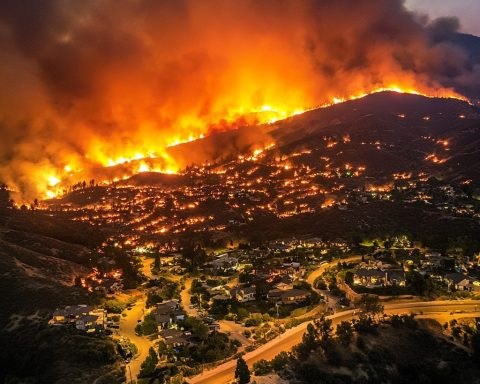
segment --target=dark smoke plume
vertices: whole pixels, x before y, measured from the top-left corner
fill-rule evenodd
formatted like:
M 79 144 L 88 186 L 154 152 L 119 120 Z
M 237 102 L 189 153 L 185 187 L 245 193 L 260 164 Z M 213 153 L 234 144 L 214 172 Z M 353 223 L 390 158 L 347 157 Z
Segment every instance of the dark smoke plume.
M 456 19 L 429 20 L 406 10 L 402 0 L 241 0 L 237 1 L 209 0 L 158 1 L 154 0 L 3 0 L 0 4 L 0 82 L 0 179 L 20 190 L 25 197 L 34 198 L 63 183 L 73 182 L 78 175 L 94 177 L 98 167 L 141 157 L 159 157 L 166 168 L 183 166 L 182 159 L 172 159 L 165 150 L 168 145 L 217 130 L 224 130 L 264 120 L 261 113 L 272 110 L 280 116 L 342 98 L 392 86 L 442 96 L 456 93 L 476 97 L 480 86 L 480 65 L 477 57 L 470 54 L 457 33 L 459 26 Z

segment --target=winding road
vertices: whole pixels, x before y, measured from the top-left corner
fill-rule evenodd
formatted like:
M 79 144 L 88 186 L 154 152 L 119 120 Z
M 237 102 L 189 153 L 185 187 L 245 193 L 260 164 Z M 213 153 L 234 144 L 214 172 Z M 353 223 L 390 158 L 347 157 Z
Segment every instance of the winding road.
M 139 373 L 141 364 L 145 359 L 148 354 L 148 350 L 152 344 L 147 338 L 136 335 L 135 330 L 139 320 L 143 319 L 145 304 L 145 297 L 136 302 L 132 309 L 125 312 L 126 316 L 121 318 L 119 332 L 120 337 L 127 337 L 130 341 L 134 343 L 138 350 L 138 353 L 127 366 L 126 371 L 127 383 L 130 383 L 130 372 L 133 379 L 135 381 Z

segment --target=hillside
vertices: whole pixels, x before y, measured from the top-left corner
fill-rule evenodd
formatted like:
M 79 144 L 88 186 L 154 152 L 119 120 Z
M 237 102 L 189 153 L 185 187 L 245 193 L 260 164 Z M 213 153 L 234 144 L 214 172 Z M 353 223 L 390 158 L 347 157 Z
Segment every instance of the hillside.
M 207 243 L 230 236 L 258 240 L 307 235 L 350 239 L 408 233 L 428 246 L 445 250 L 463 235 L 469 237 L 468 254 L 475 249 L 478 220 L 480 176 L 480 110 L 461 100 L 436 98 L 390 92 L 382 92 L 333 106 L 315 110 L 266 126 L 248 128 L 250 133 L 256 129 L 269 134 L 269 145 L 260 149 L 251 140 L 249 150 L 235 152 L 214 162 L 189 167 L 179 175 L 142 173 L 122 182 L 122 186 L 110 185 L 81 189 L 60 198 L 49 201 L 45 208 L 50 215 L 80 221 L 86 220 L 124 241 L 134 239 L 136 244 L 167 241 L 167 237 L 180 238 L 198 238 Z M 235 148 L 244 129 L 215 135 L 176 147 L 185 149 L 185 155 L 205 153 L 205 148 L 216 144 L 216 138 L 221 137 L 218 152 L 230 139 Z
M 83 335 L 73 330 L 48 326 L 47 322 L 55 308 L 65 305 L 87 303 L 89 299 L 85 290 L 74 287 L 74 278 L 90 273 L 89 265 L 92 254 L 90 247 L 104 237 L 88 225 L 64 220 L 45 215 L 41 212 L 21 211 L 6 209 L 0 209 L 0 325 L 0 383 L 76 383 L 80 384 L 97 380 L 98 383 L 121 383 L 124 378 L 123 366 L 119 359 L 115 342 L 105 338 L 95 338 Z
M 80 223 L 70 222 L 46 216 L 39 212 L 28 212 L 12 211 L 0 217 L 0 287 L 0 291 L 9 294 L 2 294 L 0 298 L 2 309 L 0 316 L 0 329 L 13 329 L 20 318 L 36 313 L 41 314 L 53 309 L 63 303 L 75 302 L 84 299 L 82 292 L 74 287 L 74 277 L 86 275 L 90 272 L 89 259 L 92 253 L 88 247 L 103 237 L 99 234 L 95 235 L 89 226 Z
M 261 146 L 269 141 L 277 143 L 275 149 L 268 151 L 273 155 L 286 155 L 301 151 L 309 150 L 314 152 L 294 160 L 309 165 L 318 161 L 319 156 L 329 157 L 336 166 L 348 163 L 365 165 L 372 177 L 383 177 L 399 172 L 429 172 L 439 177 L 457 180 L 468 178 L 478 183 L 480 172 L 480 158 L 478 150 L 480 146 L 480 109 L 456 99 L 428 98 L 424 96 L 391 92 L 380 92 L 362 98 L 307 112 L 267 126 L 251 127 L 232 132 L 215 134 L 209 137 L 171 148 L 173 156 L 186 164 L 210 161 L 223 162 L 255 147 Z M 251 133 L 254 129 L 258 133 L 257 137 Z M 254 141 L 259 136 L 263 138 L 259 141 Z
M 338 384 L 361 383 L 389 383 L 393 384 L 414 383 L 480 383 L 476 355 L 458 339 L 445 335 L 441 325 L 433 320 L 413 320 L 408 324 L 381 324 L 376 328 L 354 333 L 348 344 L 337 339 L 330 338 L 308 342 L 308 336 L 304 336 L 304 342 L 295 348 L 292 354 L 282 353 L 270 363 L 259 362 L 254 368 L 260 376 L 274 369 L 283 379 L 292 384 L 302 384 L 333 383 Z

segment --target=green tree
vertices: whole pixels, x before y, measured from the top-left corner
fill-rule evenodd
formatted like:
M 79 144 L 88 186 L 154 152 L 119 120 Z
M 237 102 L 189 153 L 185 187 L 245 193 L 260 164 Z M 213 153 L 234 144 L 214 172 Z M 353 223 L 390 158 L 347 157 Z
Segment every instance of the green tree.
M 352 285 L 354 280 L 354 276 L 353 272 L 349 271 L 347 271 L 345 275 L 345 283 L 349 285 Z
M 384 242 L 384 246 L 386 249 L 390 249 L 393 245 L 393 240 L 391 239 L 386 239 Z
M 358 306 L 366 313 L 374 317 L 383 313 L 385 307 L 381 304 L 380 300 L 377 295 L 363 295 L 359 301 L 357 303 Z
M 156 367 L 158 363 L 158 358 L 156 353 L 152 346 L 151 348 L 150 346 L 149 353 L 149 354 L 141 365 L 141 369 L 139 375 L 139 377 L 149 377 L 153 375 L 155 371 Z
M 406 280 L 406 285 L 412 289 L 416 294 L 421 295 L 428 296 L 434 289 L 433 282 L 428 278 L 423 277 L 420 273 L 414 271 L 407 273 Z
M 342 321 L 341 323 L 337 325 L 336 332 L 336 334 L 339 339 L 340 343 L 346 346 L 347 346 L 351 343 L 353 336 L 353 328 L 350 322 L 348 321 Z
M 155 251 L 154 260 L 154 269 L 158 271 L 159 270 L 160 270 L 161 265 L 159 251 L 157 250 Z
M 255 374 L 255 375 L 260 376 L 266 375 L 272 372 L 272 367 L 271 363 L 264 359 L 262 359 L 253 364 L 253 370 Z
M 167 356 L 171 355 L 172 351 L 172 347 L 168 345 L 163 341 L 160 341 L 158 345 L 158 352 L 159 356 Z
M 315 348 L 318 335 L 316 328 L 311 324 L 308 324 L 307 328 L 307 332 L 303 335 L 302 341 L 305 347 L 308 351 L 310 351 Z
M 279 371 L 283 369 L 288 362 L 289 360 L 289 355 L 287 352 L 283 351 L 274 357 L 275 358 L 271 361 L 272 367 L 275 371 Z
M 191 331 L 193 336 L 197 337 L 203 341 L 206 341 L 208 337 L 209 333 L 209 329 L 207 325 L 203 323 L 204 322 L 199 319 L 194 317 L 187 317 L 187 318 L 184 322 L 184 324 L 185 328 Z
M 237 359 L 237 363 L 235 371 L 235 380 L 236 378 L 238 384 L 248 384 L 250 381 L 250 372 L 248 367 L 244 359 L 240 357 L 240 358 Z
M 325 341 L 331 339 L 331 335 L 333 330 L 332 325 L 332 321 L 331 319 L 327 319 L 323 316 L 318 320 L 316 320 L 314 324 L 315 324 L 316 331 L 320 340 Z
M 187 243 L 182 246 L 181 252 L 182 254 L 182 261 L 184 266 L 191 271 L 195 270 L 207 261 L 207 255 L 204 249 L 200 245 L 196 245 L 192 243 Z

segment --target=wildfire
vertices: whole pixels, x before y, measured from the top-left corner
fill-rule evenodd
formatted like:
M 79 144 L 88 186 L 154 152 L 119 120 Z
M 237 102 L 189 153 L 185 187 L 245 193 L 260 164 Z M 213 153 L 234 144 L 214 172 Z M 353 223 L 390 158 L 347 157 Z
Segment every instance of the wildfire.
M 389 192 L 391 191 L 393 187 L 392 184 L 386 184 L 384 185 L 370 185 L 366 188 L 368 192 L 385 193 Z
M 435 154 L 430 154 L 424 158 L 426 159 L 424 160 L 432 162 L 435 164 L 440 164 L 444 163 L 449 159 L 444 159 L 440 158 Z
M 123 176 L 104 177 L 96 182 L 107 183 L 127 178 L 133 174 L 147 172 L 155 172 L 173 174 L 180 172 L 181 167 L 176 159 L 166 152 L 167 149 L 185 143 L 205 138 L 209 135 L 212 124 L 205 121 L 186 120 L 191 127 L 196 132 L 185 136 L 174 135 L 170 137 L 164 137 L 158 145 L 153 139 L 151 147 L 143 144 L 144 148 L 138 149 L 134 147 L 111 147 L 106 143 L 94 143 L 91 150 L 86 154 L 83 161 L 91 166 L 107 168 L 121 167 Z M 298 106 L 290 107 L 281 103 L 271 103 L 252 108 L 242 107 L 226 111 L 222 119 L 224 125 L 222 129 L 236 129 L 240 124 L 272 124 L 279 120 L 303 113 L 312 109 L 304 106 Z M 43 191 L 43 195 L 48 198 L 53 198 L 63 193 L 64 189 L 70 185 L 85 179 L 89 180 L 91 175 L 80 166 L 76 166 L 72 164 L 81 164 L 81 159 L 74 159 L 61 168 L 52 170 L 44 178 L 44 183 L 40 182 L 36 189 Z M 433 94 L 427 94 L 411 88 L 394 85 L 386 87 L 375 88 L 370 92 L 361 92 L 345 97 L 332 97 L 330 101 L 320 106 L 322 108 L 347 101 L 361 98 L 373 93 L 385 91 L 414 94 L 429 97 L 447 97 L 466 100 L 459 95 L 448 90 L 438 91 Z M 244 161 L 256 161 L 264 155 L 264 151 L 275 145 L 273 143 L 263 148 L 256 149 L 250 156 L 243 156 Z M 326 148 L 331 148 L 339 143 L 330 139 L 326 143 Z M 122 153 L 117 156 L 109 156 L 107 152 Z M 346 136 L 341 139 L 346 143 L 350 141 L 350 137 Z M 429 157 L 428 161 L 441 162 Z M 440 143 L 447 146 L 449 142 L 445 141 Z M 285 165 L 283 169 L 288 170 L 290 165 Z

